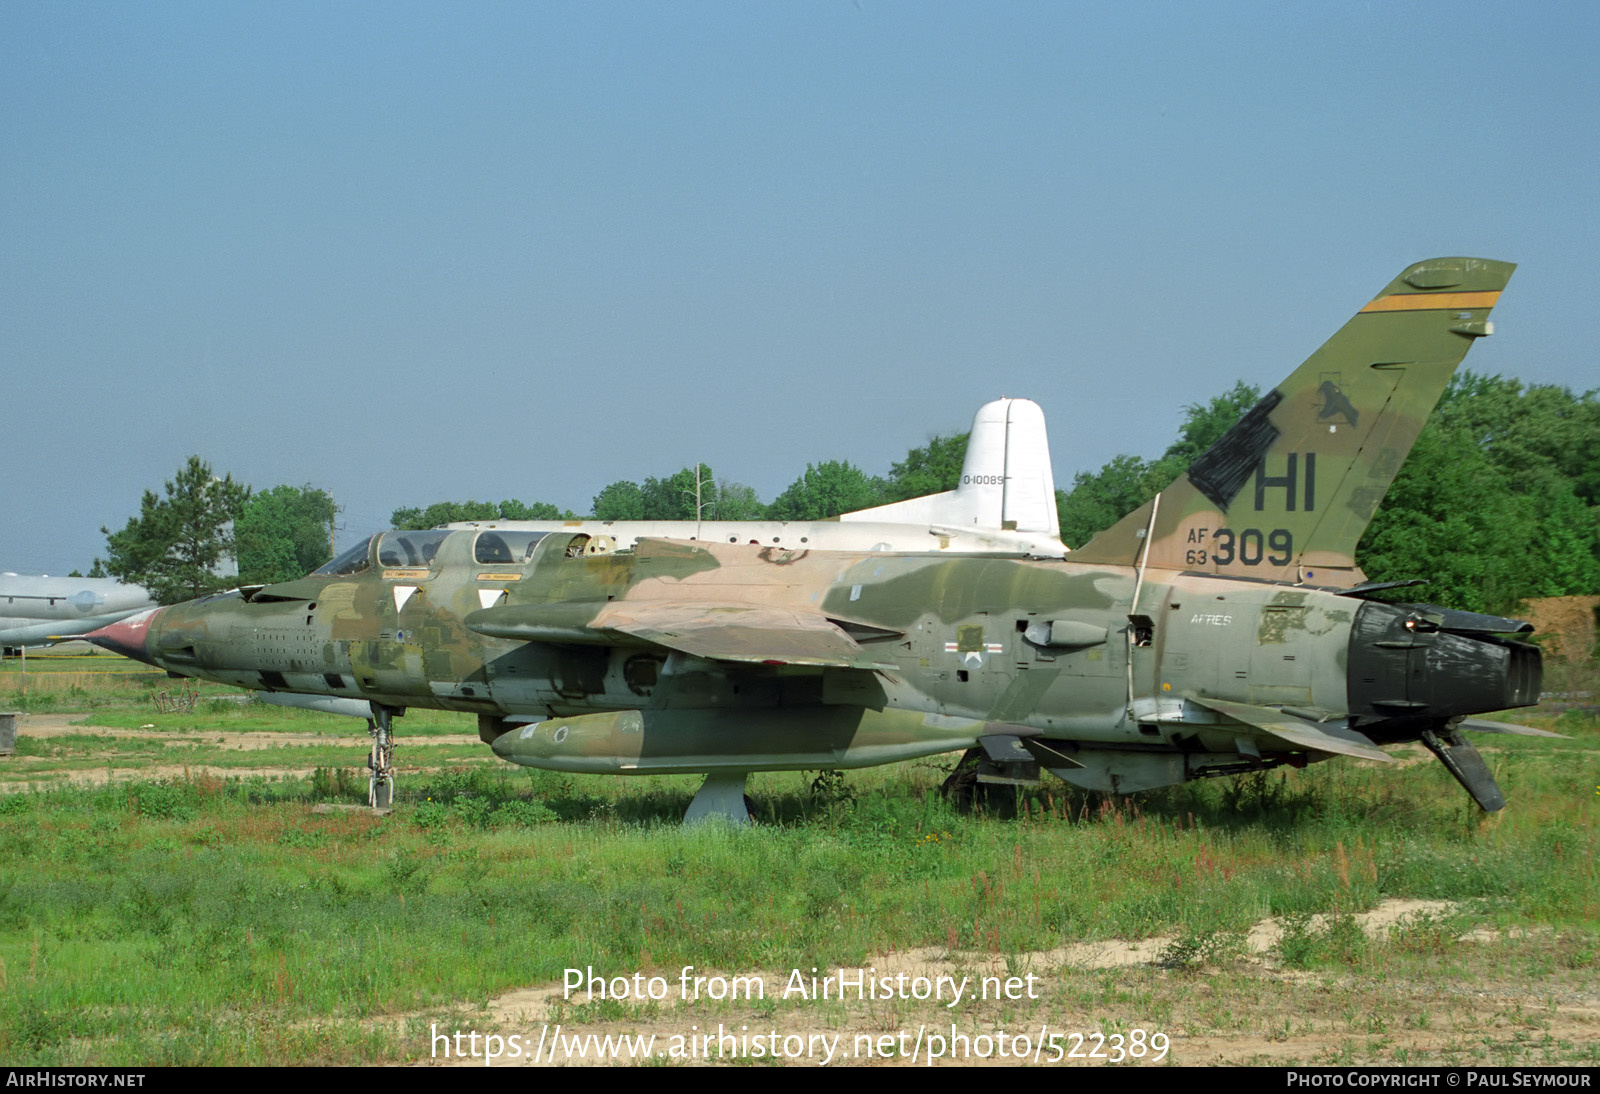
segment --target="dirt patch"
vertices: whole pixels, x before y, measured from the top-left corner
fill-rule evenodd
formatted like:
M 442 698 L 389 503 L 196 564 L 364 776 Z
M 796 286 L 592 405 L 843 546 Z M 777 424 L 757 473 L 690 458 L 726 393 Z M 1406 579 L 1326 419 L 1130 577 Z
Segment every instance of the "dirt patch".
M 75 759 L 98 762 L 101 766 L 62 768 L 56 759 L 13 755 L 0 766 L 0 794 L 54 784 L 93 786 L 133 779 L 179 779 L 201 775 L 228 778 L 305 778 L 325 764 L 287 764 L 275 766 L 225 766 L 200 763 L 118 766 L 118 761 L 127 762 L 131 753 L 111 749 L 78 753 Z M 82 714 L 36 714 L 21 718 L 17 736 L 45 740 L 90 737 L 129 741 L 154 741 L 178 749 L 202 748 L 226 751 L 308 747 L 349 746 L 348 766 L 359 767 L 365 764 L 368 742 L 365 734 L 356 736 L 254 731 L 174 731 L 145 727 L 132 729 L 74 724 Z M 446 745 L 480 745 L 477 734 L 452 734 L 443 736 L 401 737 L 396 767 L 401 777 L 439 769 L 439 764 L 428 761 L 426 749 Z M 407 752 L 417 759 L 408 765 Z
M 830 1043 L 835 1063 L 928 1063 L 910 1058 L 914 1045 L 934 1046 L 932 1036 L 979 1038 L 990 1055 L 938 1059 L 939 1064 L 1015 1064 L 1018 1034 L 1062 1050 L 1054 1061 L 1044 1052 L 1033 1063 L 1107 1064 L 1113 1035 L 1129 1036 L 1134 1027 L 1165 1034 L 1170 1051 L 1160 1062 L 1148 1051 L 1140 1062 L 1196 1065 L 1341 1063 L 1466 1064 L 1490 1059 L 1549 1064 L 1588 1060 L 1571 1046 L 1593 1045 L 1600 1032 L 1600 995 L 1592 984 L 1557 996 L 1546 989 L 1493 981 L 1461 986 L 1279 969 L 1269 955 L 1284 933 L 1281 922 L 1267 918 L 1247 932 L 1245 956 L 1224 969 L 1175 971 L 1159 963 L 1174 939 L 1107 940 L 1005 958 L 929 947 L 878 955 L 867 962 L 872 977 L 966 980 L 970 993 L 959 1006 L 904 1000 L 793 1001 L 781 998 L 790 971 L 757 973 L 767 987 L 764 999 L 717 1003 L 682 1000 L 677 970 L 659 971 L 669 990 L 655 1002 L 588 1002 L 581 988 L 568 1000 L 560 984 L 522 988 L 491 999 L 480 1015 L 461 1021 L 462 1028 L 501 1038 L 500 1066 L 542 1064 L 776 1062 L 748 1051 L 751 1036 L 785 1038 L 790 1047 L 778 1062 L 815 1066 Z M 1456 914 L 1458 906 L 1446 901 L 1392 900 L 1353 918 L 1366 934 L 1380 939 L 1409 923 Z M 1492 944 L 1533 936 L 1474 929 L 1456 941 Z M 1016 984 L 1016 995 L 981 998 L 974 989 L 986 976 L 995 984 Z M 422 1064 L 483 1066 L 482 1049 L 474 1060 L 440 1056 L 437 1042 Z M 1005 1032 L 1014 1051 L 1000 1058 L 1000 1032 Z M 1309 930 L 1324 929 L 1323 917 L 1312 917 Z M 893 1051 L 870 1051 L 893 1041 Z
M 221 767 L 205 765 L 153 765 L 137 768 L 95 768 L 40 773 L 41 777 L 25 782 L 0 782 L 0 793 L 22 791 L 34 787 L 62 783 L 74 786 L 96 786 L 123 781 L 142 780 L 185 779 L 198 777 L 235 778 L 263 777 L 267 778 L 306 777 L 313 773 L 315 767 Z
M 84 715 L 60 714 L 24 715 L 19 724 L 18 735 L 45 739 L 80 735 L 126 739 L 156 740 L 177 745 L 208 745 L 231 749 L 255 749 L 312 745 L 336 745 L 345 743 L 365 748 L 367 734 L 338 735 L 260 731 L 160 730 L 154 726 L 132 729 L 76 724 Z M 418 737 L 399 736 L 402 747 L 474 744 L 482 743 L 476 733 Z
M 1524 616 L 1533 625 L 1536 636 L 1544 638 L 1543 646 L 1548 656 L 1577 661 L 1588 657 L 1596 647 L 1597 625 L 1600 621 L 1600 596 L 1569 596 L 1532 599 L 1524 602 Z
M 158 764 L 133 768 L 104 767 L 32 772 L 30 779 L 0 781 L 0 794 L 19 792 L 55 784 L 78 786 L 97 786 L 123 781 L 141 780 L 184 779 L 203 776 L 223 779 L 261 777 L 270 779 L 310 777 L 322 765 L 306 766 L 240 767 L 192 764 Z M 438 766 L 396 764 L 396 778 L 402 780 L 441 770 Z M 365 756 L 355 756 L 348 766 L 361 768 Z

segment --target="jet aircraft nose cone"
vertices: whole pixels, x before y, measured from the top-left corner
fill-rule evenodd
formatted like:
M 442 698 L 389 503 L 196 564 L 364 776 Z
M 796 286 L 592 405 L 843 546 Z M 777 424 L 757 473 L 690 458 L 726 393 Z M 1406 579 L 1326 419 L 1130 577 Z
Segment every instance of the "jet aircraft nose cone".
M 129 658 L 153 665 L 158 665 L 146 648 L 149 627 L 157 615 L 165 609 L 153 608 L 136 614 L 84 635 L 85 639 L 101 647 Z

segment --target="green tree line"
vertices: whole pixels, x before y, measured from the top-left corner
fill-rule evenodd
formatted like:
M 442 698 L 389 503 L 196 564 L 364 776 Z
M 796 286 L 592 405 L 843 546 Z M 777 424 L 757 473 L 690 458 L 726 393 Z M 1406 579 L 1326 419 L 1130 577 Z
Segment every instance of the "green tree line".
M 1450 385 L 1358 548 L 1358 561 L 1372 581 L 1426 578 L 1426 599 L 1474 611 L 1511 611 L 1526 597 L 1593 593 L 1600 589 L 1600 394 L 1463 372 Z M 330 494 L 309 484 L 254 492 L 192 456 L 161 494 L 148 490 L 125 529 L 106 533 L 108 556 L 94 571 L 145 584 L 165 603 L 237 584 L 265 583 L 296 578 L 329 560 L 336 509 Z M 840 459 L 812 463 L 770 503 L 704 464 L 665 475 L 610 483 L 597 492 L 586 515 L 541 502 L 442 502 L 396 509 L 390 518 L 395 529 L 425 528 L 464 520 L 694 520 L 749 520 L 823 520 L 845 512 L 955 489 L 969 438 L 964 433 L 933 437 L 879 477 Z M 1260 398 L 1259 389 L 1242 381 L 1208 401 L 1187 406 L 1176 437 L 1159 456 L 1118 455 L 1097 471 L 1081 471 L 1057 498 L 1063 541 L 1076 548 L 1165 488 Z M 237 558 L 238 576 L 219 574 L 227 557 Z
M 219 478 L 202 458 L 192 455 L 161 493 L 145 491 L 138 512 L 121 530 L 100 529 L 107 538 L 107 558 L 96 558 L 89 576 L 109 576 L 146 586 L 161 603 L 173 603 L 244 584 L 265 584 L 294 579 L 325 563 L 331 557 L 332 527 L 337 512 L 331 495 L 308 484 L 300 487 L 281 485 L 257 493 L 227 475 Z
M 605 485 L 592 500 L 589 513 L 580 515 L 543 503 L 437 502 L 425 507 L 407 507 L 394 510 L 390 522 L 396 529 L 421 529 L 455 521 L 510 519 L 689 520 L 824 520 L 842 513 L 954 489 L 958 483 L 968 440 L 968 433 L 933 437 L 926 446 L 911 450 L 903 461 L 892 464 L 888 476 L 872 476 L 847 461 L 835 460 L 808 463 L 803 473 L 770 504 L 761 502 L 752 487 L 717 477 L 711 465 L 702 464 L 658 478 L 648 476 L 640 482 L 621 480 Z
M 1427 579 L 1417 594 L 1432 602 L 1475 611 L 1514 612 L 1519 602 L 1530 597 L 1592 594 L 1600 590 L 1600 391 L 1576 395 L 1567 388 L 1462 372 L 1450 384 L 1358 547 L 1357 561 L 1372 581 Z M 1057 492 L 1063 541 L 1075 548 L 1161 491 L 1259 398 L 1259 389 L 1242 382 L 1207 403 L 1187 406 L 1178 438 L 1156 459 L 1121 454 L 1094 472 L 1077 473 L 1069 490 Z

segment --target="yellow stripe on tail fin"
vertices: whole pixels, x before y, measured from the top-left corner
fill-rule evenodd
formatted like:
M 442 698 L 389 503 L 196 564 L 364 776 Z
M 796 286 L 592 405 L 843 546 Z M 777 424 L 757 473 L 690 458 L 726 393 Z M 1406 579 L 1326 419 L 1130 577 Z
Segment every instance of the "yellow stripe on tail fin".
M 1410 266 L 1293 373 L 1247 413 L 1162 494 L 1100 534 L 1071 556 L 1075 562 L 1132 565 L 1345 587 L 1363 581 L 1354 559 L 1356 545 L 1473 339 L 1493 332 L 1487 316 L 1516 267 L 1511 263 L 1469 258 L 1440 258 Z

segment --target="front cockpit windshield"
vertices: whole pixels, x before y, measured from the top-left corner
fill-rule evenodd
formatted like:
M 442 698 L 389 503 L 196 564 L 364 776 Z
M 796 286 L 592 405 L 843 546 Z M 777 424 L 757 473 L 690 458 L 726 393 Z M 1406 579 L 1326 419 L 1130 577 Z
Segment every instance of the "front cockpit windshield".
M 441 544 L 451 532 L 444 530 L 396 531 L 383 533 L 379 541 L 378 556 L 380 565 L 387 567 L 430 567 Z
M 311 576 L 346 576 L 355 574 L 368 569 L 369 549 L 373 537 L 367 537 L 357 545 L 348 549 L 332 560 L 312 572 Z

